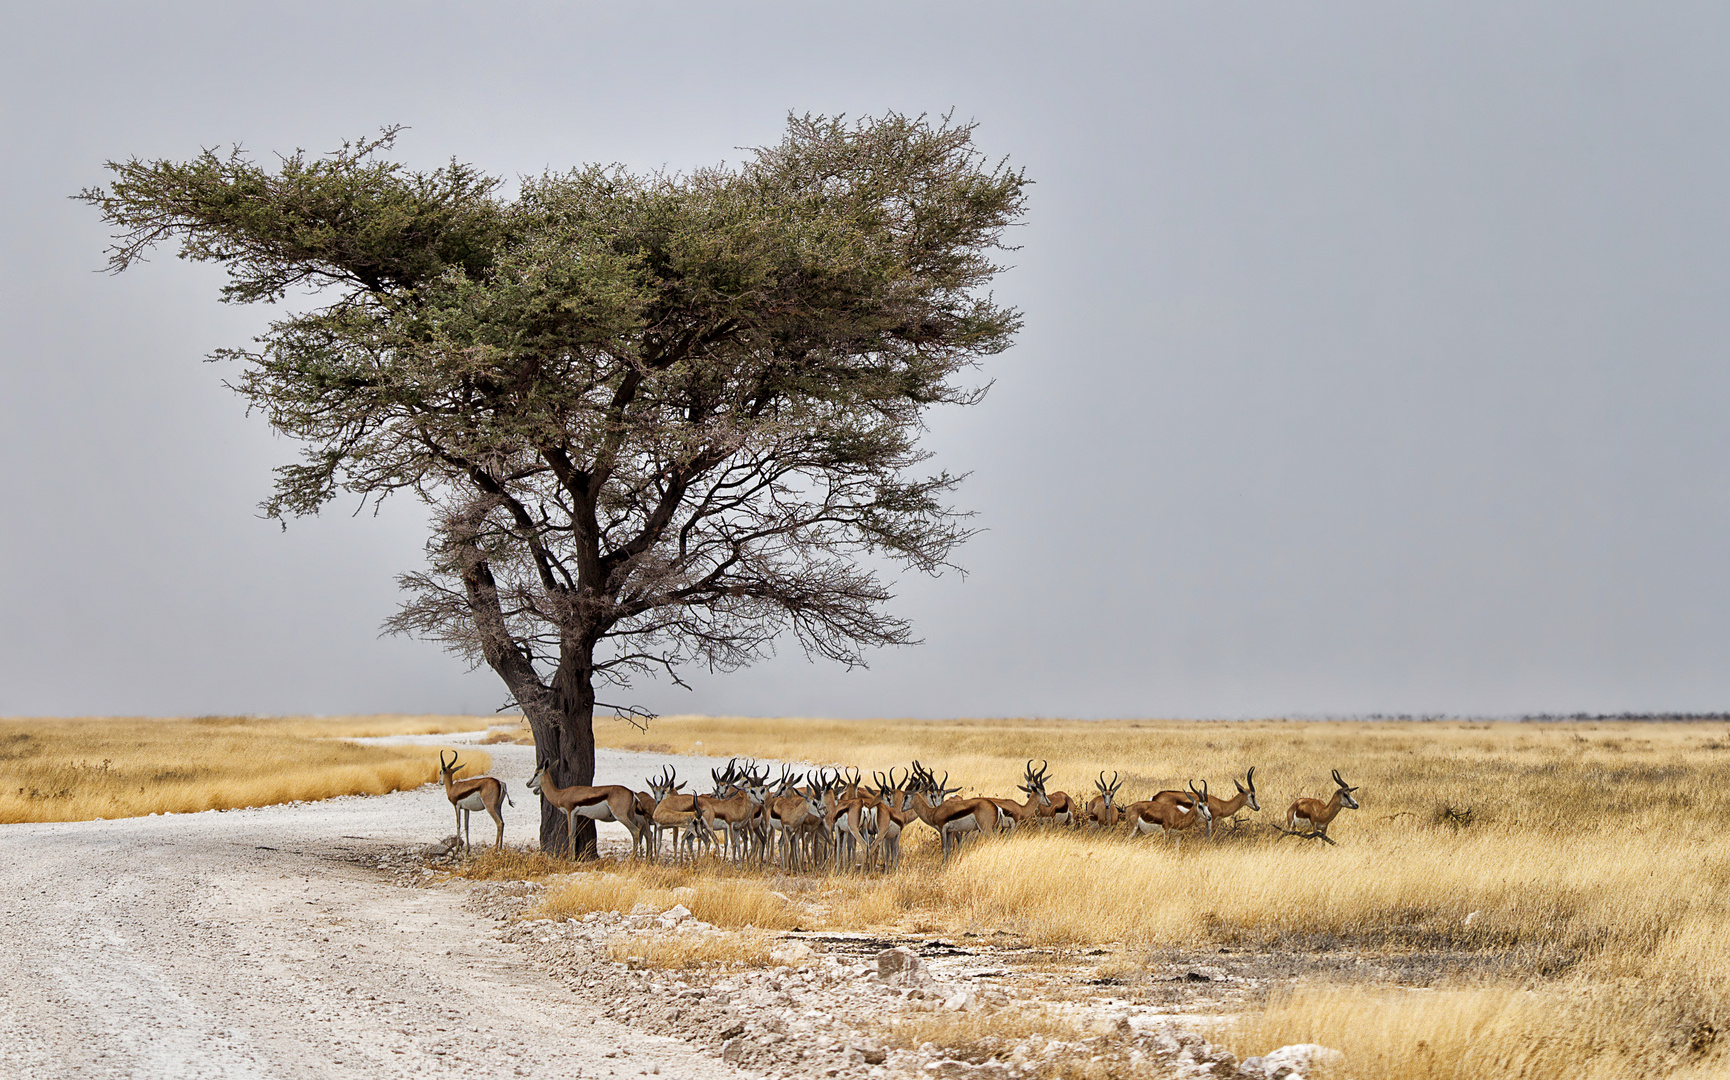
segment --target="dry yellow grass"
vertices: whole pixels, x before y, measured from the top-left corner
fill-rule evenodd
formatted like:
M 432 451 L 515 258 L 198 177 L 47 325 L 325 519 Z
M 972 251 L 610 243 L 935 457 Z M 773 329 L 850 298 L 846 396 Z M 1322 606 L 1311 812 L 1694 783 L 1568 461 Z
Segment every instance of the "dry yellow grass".
M 735 932 L 704 934 L 684 933 L 664 935 L 648 940 L 637 937 L 617 938 L 609 943 L 608 952 L 612 959 L 634 967 L 664 970 L 687 970 L 721 968 L 764 968 L 780 964 L 772 955 L 781 941 L 760 929 Z M 786 966 L 801 966 L 794 962 Z
M 1003 1043 L 1011 1043 L 1030 1037 L 1071 1040 L 1086 1034 L 1074 1020 L 1043 1007 L 1016 1006 L 1004 1008 L 986 1007 L 954 1012 L 944 1011 L 917 1012 L 891 1017 L 881 1030 L 885 1041 L 896 1047 L 912 1049 L 929 1042 L 964 1053 L 971 1051 L 984 1056 L 999 1050 Z
M 0 720 L 0 823 L 86 820 L 257 806 L 354 794 L 377 794 L 419 786 L 438 778 L 436 746 L 364 746 L 342 740 L 346 737 L 416 732 L 456 719 L 419 717 L 289 718 L 202 717 L 187 719 L 91 718 Z M 491 765 L 486 754 L 466 749 L 463 775 L 478 775 Z
M 915 828 L 901 876 L 816 880 L 811 887 L 831 926 L 887 925 L 943 931 L 1006 926 L 1044 944 L 1190 947 L 1222 944 L 1441 952 L 1498 959 L 1515 981 L 1418 992 L 1370 988 L 1302 987 L 1234 1037 L 1252 1053 L 1289 1041 L 1317 1041 L 1347 1049 L 1354 1077 L 1671 1076 L 1719 1071 L 1730 1022 L 1730 832 L 1730 733 L 1721 725 L 1625 723 L 1405 723 L 956 721 L 944 722 L 670 717 L 655 721 L 646 735 L 621 723 L 597 726 L 602 745 L 860 765 L 868 771 L 921 759 L 974 792 L 1010 794 L 1027 757 L 1050 760 L 1055 788 L 1086 798 L 1099 769 L 1120 772 L 1128 799 L 1205 777 L 1221 795 L 1253 763 L 1264 810 L 1255 821 L 1277 821 L 1295 797 L 1329 795 L 1333 768 L 1359 787 L 1363 810 L 1343 810 L 1330 829 L 1339 847 L 1279 836 L 1263 826 L 1175 847 L 1119 836 L 1045 832 L 972 845 L 946 867 L 938 865 L 922 827 Z M 1445 812 L 1471 810 L 1463 825 Z
M 800 926 L 803 910 L 775 888 L 766 871 L 703 859 L 695 864 L 590 863 L 568 880 L 550 887 L 538 917 L 571 919 L 591 911 L 630 911 L 637 904 L 646 903 L 661 911 L 681 903 L 698 919 L 719 927 L 782 930 Z
M 538 881 L 554 876 L 572 873 L 577 867 L 563 857 L 562 853 L 550 854 L 535 850 L 507 847 L 501 850 L 492 848 L 477 849 L 467 858 L 448 869 L 455 876 L 475 880 Z
M 1690 1003 L 1660 989 L 1631 986 L 1578 986 L 1531 989 L 1504 985 L 1481 988 L 1425 990 L 1330 986 L 1312 986 L 1276 995 L 1265 1011 L 1245 1017 L 1225 1038 L 1243 1057 L 1293 1043 L 1321 1042 L 1345 1054 L 1339 1074 L 1388 1080 L 1440 1080 L 1457 1077 L 1576 1077 L 1587 1080 L 1663 1075 L 1723 1075 L 1723 1059 L 1713 1051 L 1717 1033 Z

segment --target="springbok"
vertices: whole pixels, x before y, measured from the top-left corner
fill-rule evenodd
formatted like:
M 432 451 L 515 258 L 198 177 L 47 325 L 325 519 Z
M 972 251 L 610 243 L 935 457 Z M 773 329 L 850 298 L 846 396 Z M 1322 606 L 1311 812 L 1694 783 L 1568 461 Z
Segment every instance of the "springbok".
M 441 778 L 448 798 L 455 810 L 458 836 L 466 853 L 473 847 L 468 838 L 468 825 L 473 811 L 485 809 L 498 826 L 495 850 L 503 850 L 503 825 L 501 802 L 514 806 L 502 781 L 492 776 L 471 777 L 460 781 L 455 780 L 455 771 L 461 767 L 457 752 L 451 751 L 451 761 L 447 764 L 441 749 Z
M 961 789 L 947 787 L 948 773 L 940 782 L 916 761 L 913 765 L 915 779 L 919 782 L 920 790 L 914 797 L 913 805 L 920 819 L 938 831 L 942 842 L 942 857 L 945 862 L 964 835 L 971 833 L 996 833 L 1000 827 L 1003 816 L 997 804 L 986 798 L 957 799 L 950 797 Z
M 559 787 L 550 781 L 547 763 L 541 761 L 527 787 L 566 815 L 568 838 L 567 859 L 576 859 L 574 819 L 579 815 L 597 822 L 617 822 L 624 825 L 633 837 L 633 855 L 642 842 L 642 832 L 646 824 L 637 812 L 636 792 L 618 785 Z
M 1135 803 L 1126 808 L 1125 814 L 1134 833 L 1138 835 L 1150 835 L 1157 832 L 1163 836 L 1182 833 L 1199 820 L 1210 822 L 1212 816 L 1205 780 L 1202 789 L 1198 793 L 1192 780 L 1188 786 L 1193 797 L 1188 807 L 1177 803 L 1148 800 Z M 1181 844 L 1181 836 L 1176 841 Z
M 1118 777 L 1118 773 L 1114 771 L 1112 781 L 1108 784 L 1105 780 L 1102 770 L 1095 785 L 1100 794 L 1091 799 L 1086 809 L 1084 820 L 1098 827 L 1111 828 L 1115 827 L 1119 819 L 1120 810 L 1115 801 L 1122 782 Z
M 1286 816 L 1286 825 L 1282 832 L 1286 835 L 1294 835 L 1306 838 L 1319 838 L 1331 845 L 1336 843 L 1327 834 L 1327 828 L 1341 808 L 1354 809 L 1361 808 L 1351 793 L 1359 788 L 1348 786 L 1335 768 L 1331 775 L 1337 786 L 1332 798 L 1325 803 L 1318 799 L 1300 798 L 1289 807 Z M 1310 826 L 1310 831 L 1306 833 L 1297 830 L 1300 823 Z
M 1041 768 L 1034 783 L 1041 804 L 1039 812 L 1039 817 L 1063 826 L 1070 826 L 1078 824 L 1079 806 L 1067 793 L 1062 791 L 1047 794 L 1046 785 L 1048 777 L 1048 761 L 1042 761 Z
M 1007 832 L 1012 832 L 1021 826 L 1035 822 L 1044 808 L 1045 801 L 1040 790 L 1043 778 L 1032 769 L 1032 760 L 1028 759 L 1024 771 L 1024 783 L 1017 786 L 1026 796 L 1025 802 L 1017 802 L 1011 799 L 998 797 L 991 798 L 1003 815 L 1002 824 Z
M 871 848 L 876 841 L 879 814 L 884 805 L 880 796 L 861 786 L 859 771 L 855 769 L 846 778 L 846 786 L 838 797 L 830 800 L 825 811 L 825 824 L 833 846 L 832 853 L 834 866 L 839 871 L 844 856 L 851 865 L 868 870 Z
M 792 774 L 783 765 L 783 772 L 777 787 L 777 795 L 765 803 L 768 813 L 768 822 L 773 834 L 779 838 L 783 863 L 791 873 L 803 864 L 808 853 L 814 853 L 814 847 L 803 842 L 808 826 L 813 819 L 820 824 L 824 811 L 825 786 L 813 777 L 802 792 L 797 786 L 804 777 Z
M 673 834 L 673 857 L 678 860 L 682 851 L 688 857 L 694 857 L 696 845 L 700 842 L 706 847 L 714 842 L 698 809 L 697 796 L 680 792 L 685 783 L 677 780 L 676 769 L 668 764 L 659 778 L 649 781 L 651 788 L 658 796 L 651 818 L 658 830 L 671 830 Z M 658 854 L 659 842 L 658 835 L 655 845 Z
M 898 868 L 900 855 L 900 836 L 905 826 L 918 819 L 918 815 L 911 803 L 914 796 L 906 787 L 908 776 L 896 783 L 892 767 L 886 778 L 876 773 L 880 806 L 876 815 L 876 829 L 872 839 L 881 851 L 885 870 L 892 871 Z M 869 864 L 870 847 L 867 848 L 867 860 Z
M 749 825 L 755 818 L 760 800 L 755 793 L 760 790 L 761 779 L 748 769 L 741 773 L 736 759 L 729 761 L 726 771 L 711 770 L 715 793 L 711 796 L 697 796 L 697 803 L 704 826 L 712 833 L 719 831 L 718 826 L 724 828 L 727 836 L 727 852 L 742 862 L 744 857 Z
M 1261 808 L 1256 795 L 1253 778 L 1255 769 L 1252 765 L 1247 774 L 1248 787 L 1234 778 L 1233 782 L 1237 788 L 1238 794 L 1229 800 L 1209 795 L 1209 808 L 1211 816 L 1207 823 L 1207 833 L 1211 838 L 1214 821 L 1222 819 L 1235 821 L 1235 816 L 1246 804 L 1252 812 L 1259 812 Z M 1171 802 L 1187 806 L 1193 801 L 1193 797 L 1188 791 L 1166 790 L 1154 795 L 1152 801 Z

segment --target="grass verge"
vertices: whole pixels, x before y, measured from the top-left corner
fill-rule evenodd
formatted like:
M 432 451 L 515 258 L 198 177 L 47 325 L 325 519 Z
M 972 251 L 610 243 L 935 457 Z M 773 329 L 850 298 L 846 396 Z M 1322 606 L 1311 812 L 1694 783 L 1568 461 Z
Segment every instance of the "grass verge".
M 656 864 L 607 862 L 579 864 L 570 879 L 551 886 L 536 918 L 575 918 L 592 911 L 630 911 L 638 904 L 646 904 L 660 911 L 682 903 L 697 918 L 718 927 L 784 930 L 797 928 L 810 917 L 785 894 L 774 888 L 768 872 L 705 859 L 694 864 Z
M 1502 974 L 1477 985 L 1452 984 L 1444 973 L 1430 990 L 1304 980 L 1243 1022 L 1235 1045 L 1245 1054 L 1309 1040 L 1342 1048 L 1355 1078 L 1723 1075 L 1730 1011 L 1730 756 L 1730 736 L 1721 723 L 1352 723 L 976 720 L 946 722 L 667 717 L 642 732 L 621 723 L 596 726 L 601 745 L 858 765 L 868 772 L 920 759 L 972 793 L 1011 794 L 1026 758 L 1050 761 L 1054 789 L 1087 799 L 1100 769 L 1122 778 L 1124 802 L 1206 778 L 1222 796 L 1254 764 L 1262 809 L 1243 830 L 1174 845 L 1113 835 L 1040 832 L 971 845 L 947 865 L 939 865 L 926 828 L 914 826 L 901 875 L 871 878 L 820 876 L 775 887 L 797 899 L 805 925 L 951 933 L 1002 927 L 1054 948 L 1212 948 L 1437 955 L 1439 973 L 1457 958 L 1490 961 L 1460 968 Z M 1362 810 L 1342 811 L 1329 830 L 1339 846 L 1281 837 L 1269 827 L 1298 796 L 1328 796 L 1334 768 L 1357 787 Z
M 1244 1017 L 1222 1040 L 1241 1056 L 1264 1053 L 1283 1045 L 1321 1042 L 1345 1054 L 1339 1073 L 1382 1080 L 1437 1080 L 1456 1077 L 1564 1077 L 1599 1080 L 1646 1076 L 1722 1076 L 1725 1062 L 1718 1050 L 1716 1028 L 1702 1014 L 1702 1002 L 1668 987 L 1581 985 L 1526 988 L 1511 986 L 1417 990 L 1395 988 L 1313 985 L 1276 994 L 1264 1011 Z
M 608 947 L 609 958 L 632 967 L 662 970 L 698 970 L 736 968 L 766 968 L 779 964 L 772 954 L 780 942 L 772 935 L 760 930 L 704 934 L 671 934 L 646 941 L 640 938 L 622 938 L 613 940 Z
M 438 778 L 438 747 L 359 745 L 342 739 L 374 734 L 397 734 L 454 721 L 459 718 L 305 718 L 204 717 L 172 719 L 102 718 L 0 720 L 0 823 L 90 820 L 269 805 L 353 794 L 379 794 L 416 787 Z M 491 766 L 487 754 L 465 749 L 465 775 L 477 775 Z

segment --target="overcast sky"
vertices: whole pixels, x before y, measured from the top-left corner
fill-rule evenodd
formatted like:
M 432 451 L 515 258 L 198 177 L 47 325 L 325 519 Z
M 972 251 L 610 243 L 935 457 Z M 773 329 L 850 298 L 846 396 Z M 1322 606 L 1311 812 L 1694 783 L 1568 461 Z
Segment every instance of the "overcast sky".
M 902 580 L 897 608 L 915 618 L 926 644 L 878 655 L 867 672 L 810 663 L 795 648 L 747 673 L 639 686 L 633 700 L 662 712 L 834 715 L 1242 716 L 1299 713 L 1722 710 L 1730 699 L 1730 9 L 1721 4 L 1009 4 L 293 4 L 11 5 L 1 46 L 0 271 L 0 714 L 491 711 L 503 686 L 429 644 L 377 636 L 396 601 L 393 575 L 421 565 L 422 516 L 405 500 L 375 518 L 335 510 L 282 531 L 255 510 L 295 448 L 245 412 L 205 353 L 247 340 L 270 313 L 217 303 L 220 271 L 160 256 L 119 278 L 99 274 L 107 236 L 94 211 L 65 199 L 125 155 L 183 158 L 215 144 L 319 151 L 401 122 L 400 155 L 423 166 L 456 157 L 509 177 L 596 160 L 677 170 L 740 158 L 737 148 L 777 141 L 787 112 L 955 112 L 1034 179 L 1029 220 L 997 296 L 1026 311 L 1020 342 L 985 371 L 997 384 L 982 406 L 937 417 L 929 440 L 943 467 L 974 472 L 958 497 L 986 531 L 961 551 L 969 576 Z

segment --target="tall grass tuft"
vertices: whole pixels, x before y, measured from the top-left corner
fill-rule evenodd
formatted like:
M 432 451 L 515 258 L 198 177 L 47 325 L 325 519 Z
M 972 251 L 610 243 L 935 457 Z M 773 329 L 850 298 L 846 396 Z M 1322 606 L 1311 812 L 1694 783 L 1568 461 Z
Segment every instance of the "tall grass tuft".
M 1581 1078 L 1585 1080 L 1614 1080 L 1636 1076 L 1723 1075 L 1725 1062 L 1717 1041 L 1717 1027 L 1700 1014 L 1699 1002 L 1682 999 L 1663 986 L 1643 988 L 1634 985 L 1529 989 L 1506 985 L 1434 990 L 1313 985 L 1277 993 L 1264 1011 L 1244 1016 L 1223 1038 L 1242 1058 L 1294 1043 L 1322 1043 L 1344 1053 L 1342 1073 L 1364 1080 L 1446 1080 L 1477 1077 Z
M 585 864 L 586 870 L 549 889 L 538 917 L 573 918 L 591 911 L 630 911 L 640 903 L 659 911 L 682 904 L 698 919 L 719 927 L 776 930 L 793 929 L 809 918 L 786 895 L 774 889 L 767 872 L 755 867 L 740 867 L 708 859 L 691 864 L 601 863 Z

